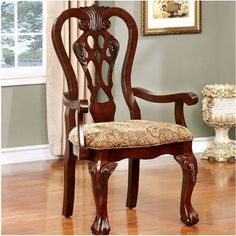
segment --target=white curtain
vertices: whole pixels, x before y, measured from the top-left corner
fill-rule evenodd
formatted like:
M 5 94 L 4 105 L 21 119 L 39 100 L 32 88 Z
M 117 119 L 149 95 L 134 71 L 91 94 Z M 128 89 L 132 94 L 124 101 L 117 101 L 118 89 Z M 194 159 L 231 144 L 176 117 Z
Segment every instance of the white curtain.
M 47 103 L 47 120 L 48 138 L 50 150 L 51 154 L 55 156 L 60 156 L 64 154 L 65 133 L 64 130 L 64 109 L 62 101 L 62 96 L 64 91 L 66 91 L 66 83 L 65 79 L 64 74 L 58 60 L 52 44 L 51 37 L 51 31 L 53 23 L 56 17 L 60 15 L 62 11 L 63 11 L 69 8 L 73 8 L 92 5 L 95 1 L 47 1 L 47 8 L 48 12 L 47 23 L 47 30 L 48 34 L 47 39 L 47 81 L 46 85 Z M 70 23 L 70 28 L 68 22 L 66 22 L 63 30 L 62 35 L 66 49 L 68 53 L 73 51 L 68 47 L 72 47 L 73 42 L 78 38 L 81 32 L 79 32 L 77 21 L 74 18 Z M 80 99 L 89 97 L 89 92 L 86 87 L 86 83 L 82 69 L 79 64 L 75 56 L 71 52 L 70 58 L 74 69 L 77 74 L 78 81 L 79 85 L 79 97 Z M 86 119 L 91 121 L 91 116 Z

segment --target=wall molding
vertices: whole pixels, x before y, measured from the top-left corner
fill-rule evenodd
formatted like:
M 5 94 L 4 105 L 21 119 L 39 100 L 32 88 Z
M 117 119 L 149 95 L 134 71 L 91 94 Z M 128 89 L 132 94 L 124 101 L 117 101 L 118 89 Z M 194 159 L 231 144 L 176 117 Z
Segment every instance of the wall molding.
M 1 150 L 1 163 L 2 165 L 7 164 L 11 164 L 27 162 L 38 161 L 47 160 L 58 159 L 58 157 L 54 156 L 51 155 L 49 149 L 49 145 L 37 145 L 33 146 L 26 146 L 9 148 L 5 148 Z
M 192 147 L 193 151 L 193 153 L 197 154 L 202 153 L 203 153 L 206 148 L 213 142 L 214 138 L 213 136 L 211 137 L 206 137 L 194 138 Z
M 33 146 L 28 146 L 9 148 L 5 148 L 1 150 L 1 163 L 2 165 L 19 163 L 37 161 L 48 160 L 59 159 L 58 157 L 54 156 L 51 155 L 49 149 L 49 145 L 37 145 Z M 200 138 L 195 138 L 193 142 L 193 152 L 196 153 L 202 153 L 205 149 L 207 147 L 210 145 L 214 138 L 215 137 L 202 137 Z M 118 164 L 122 169 L 123 163 L 122 165 Z M 152 159 L 154 160 L 152 161 L 156 160 L 158 159 Z

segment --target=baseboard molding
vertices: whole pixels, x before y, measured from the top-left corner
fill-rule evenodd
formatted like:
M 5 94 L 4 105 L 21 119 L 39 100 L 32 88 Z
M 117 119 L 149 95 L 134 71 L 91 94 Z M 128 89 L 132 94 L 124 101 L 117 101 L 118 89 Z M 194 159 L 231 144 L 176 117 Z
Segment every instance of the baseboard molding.
M 47 160 L 58 159 L 58 157 L 54 156 L 51 155 L 49 151 L 49 145 L 37 145 L 35 146 L 28 146 L 20 147 L 8 148 L 2 149 L 1 156 L 1 163 L 2 165 L 7 164 L 12 164 L 26 162 L 38 161 Z M 206 149 L 204 148 L 208 147 L 213 140 L 213 137 L 203 137 L 201 138 L 195 138 L 193 142 L 193 152 L 196 153 L 201 153 Z M 119 166 L 122 170 L 123 163 L 121 162 L 120 162 Z M 125 165 L 127 168 L 127 162 L 128 161 L 124 160 L 124 167 Z M 151 160 L 155 162 L 156 159 Z
M 215 137 L 201 137 L 199 138 L 195 138 L 193 141 L 192 150 L 193 148 L 193 153 L 197 154 L 202 153 L 203 153 L 206 148 L 213 142 L 214 138 Z
M 49 151 L 49 145 L 36 145 L 34 146 L 27 146 L 10 148 L 6 148 L 2 149 L 1 154 L 1 163 L 2 165 L 7 164 L 12 164 L 25 162 L 40 161 L 45 160 L 58 159 L 58 157 L 54 156 L 51 155 Z

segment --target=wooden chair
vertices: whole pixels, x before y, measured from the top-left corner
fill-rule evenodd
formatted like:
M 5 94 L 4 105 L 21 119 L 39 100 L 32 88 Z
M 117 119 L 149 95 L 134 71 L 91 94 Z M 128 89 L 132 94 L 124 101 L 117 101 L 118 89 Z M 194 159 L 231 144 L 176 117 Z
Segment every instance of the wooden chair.
M 129 158 L 128 189 L 126 206 L 131 209 L 136 206 L 138 192 L 140 159 L 151 159 L 164 154 L 171 154 L 181 166 L 183 173 L 182 191 L 181 195 L 180 208 L 181 221 L 188 226 L 198 223 L 198 215 L 191 205 L 191 195 L 196 182 L 197 170 L 197 162 L 192 150 L 192 134 L 186 127 L 183 109 L 184 103 L 188 105 L 196 104 L 198 99 L 195 93 L 183 93 L 164 95 L 160 96 L 141 88 L 131 86 L 131 71 L 137 43 L 138 33 L 136 23 L 130 14 L 121 8 L 98 7 L 94 5 L 90 7 L 84 7 L 65 10 L 55 21 L 52 31 L 52 39 L 54 46 L 67 80 L 68 90 L 64 95 L 66 133 L 67 139 L 64 161 L 64 190 L 63 213 L 64 217 L 70 217 L 73 211 L 75 176 L 75 165 L 76 159 L 83 160 L 89 160 L 88 166 L 92 181 L 93 191 L 96 207 L 96 216 L 91 229 L 93 234 L 109 234 L 110 228 L 107 213 L 108 180 L 120 160 Z M 127 48 L 122 69 L 121 81 L 122 91 L 130 113 L 131 120 L 125 121 L 114 121 L 114 117 L 116 108 L 111 91 L 112 87 L 112 74 L 115 62 L 119 49 L 119 41 L 108 32 L 111 23 L 108 19 L 112 16 L 120 17 L 125 23 L 128 29 L 128 37 Z M 78 86 L 76 76 L 62 42 L 61 31 L 64 22 L 72 17 L 79 19 L 79 27 L 84 33 L 73 43 L 73 50 L 84 71 L 91 94 L 90 101 L 78 99 Z M 176 124 L 141 120 L 140 110 L 135 98 L 136 97 L 155 103 L 175 103 L 174 111 Z M 99 89 L 103 90 L 110 101 L 101 103 L 96 100 Z M 96 69 L 96 81 L 93 81 L 87 65 L 92 61 Z M 90 110 L 95 123 L 84 124 L 84 114 Z M 102 78 L 102 70 L 103 60 L 109 64 L 107 78 Z M 93 38 L 94 46 L 90 47 L 88 40 L 89 35 Z M 103 46 L 100 41 L 104 41 Z M 76 116 L 78 121 L 76 126 Z

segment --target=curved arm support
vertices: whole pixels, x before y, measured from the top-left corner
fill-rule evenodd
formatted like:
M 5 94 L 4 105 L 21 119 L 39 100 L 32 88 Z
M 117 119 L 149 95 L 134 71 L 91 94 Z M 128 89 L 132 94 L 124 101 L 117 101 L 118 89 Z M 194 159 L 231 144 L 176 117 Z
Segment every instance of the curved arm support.
M 83 128 L 84 122 L 84 114 L 87 113 L 88 113 L 89 108 L 88 110 L 89 105 L 88 104 L 88 100 L 84 99 L 80 100 L 70 100 L 69 98 L 69 94 L 68 92 L 64 93 L 63 102 L 65 106 L 66 106 L 68 110 L 75 110 L 77 111 L 78 123 L 77 123 L 79 148 L 78 147 L 79 152 L 78 155 L 78 159 L 86 159 L 88 153 L 88 149 L 85 147 L 84 132 L 84 126 Z M 74 127 L 70 128 L 68 129 L 70 130 Z
M 132 89 L 134 90 L 133 91 L 134 95 L 140 98 L 151 102 L 160 103 L 161 103 L 182 102 L 187 104 L 188 105 L 193 105 L 197 103 L 198 101 L 198 96 L 194 93 L 190 92 L 186 93 L 181 93 L 162 95 L 158 95 L 148 90 L 142 88 L 136 87 Z
M 138 97 L 147 101 L 158 103 L 170 103 L 175 102 L 175 118 L 176 124 L 182 125 L 186 127 L 186 124 L 184 116 L 184 103 L 188 105 L 193 105 L 197 103 L 198 101 L 198 96 L 194 93 L 190 92 L 186 93 L 181 93 L 162 95 L 158 95 L 148 90 L 142 88 L 136 87 L 132 89 L 134 94 L 134 96 Z

